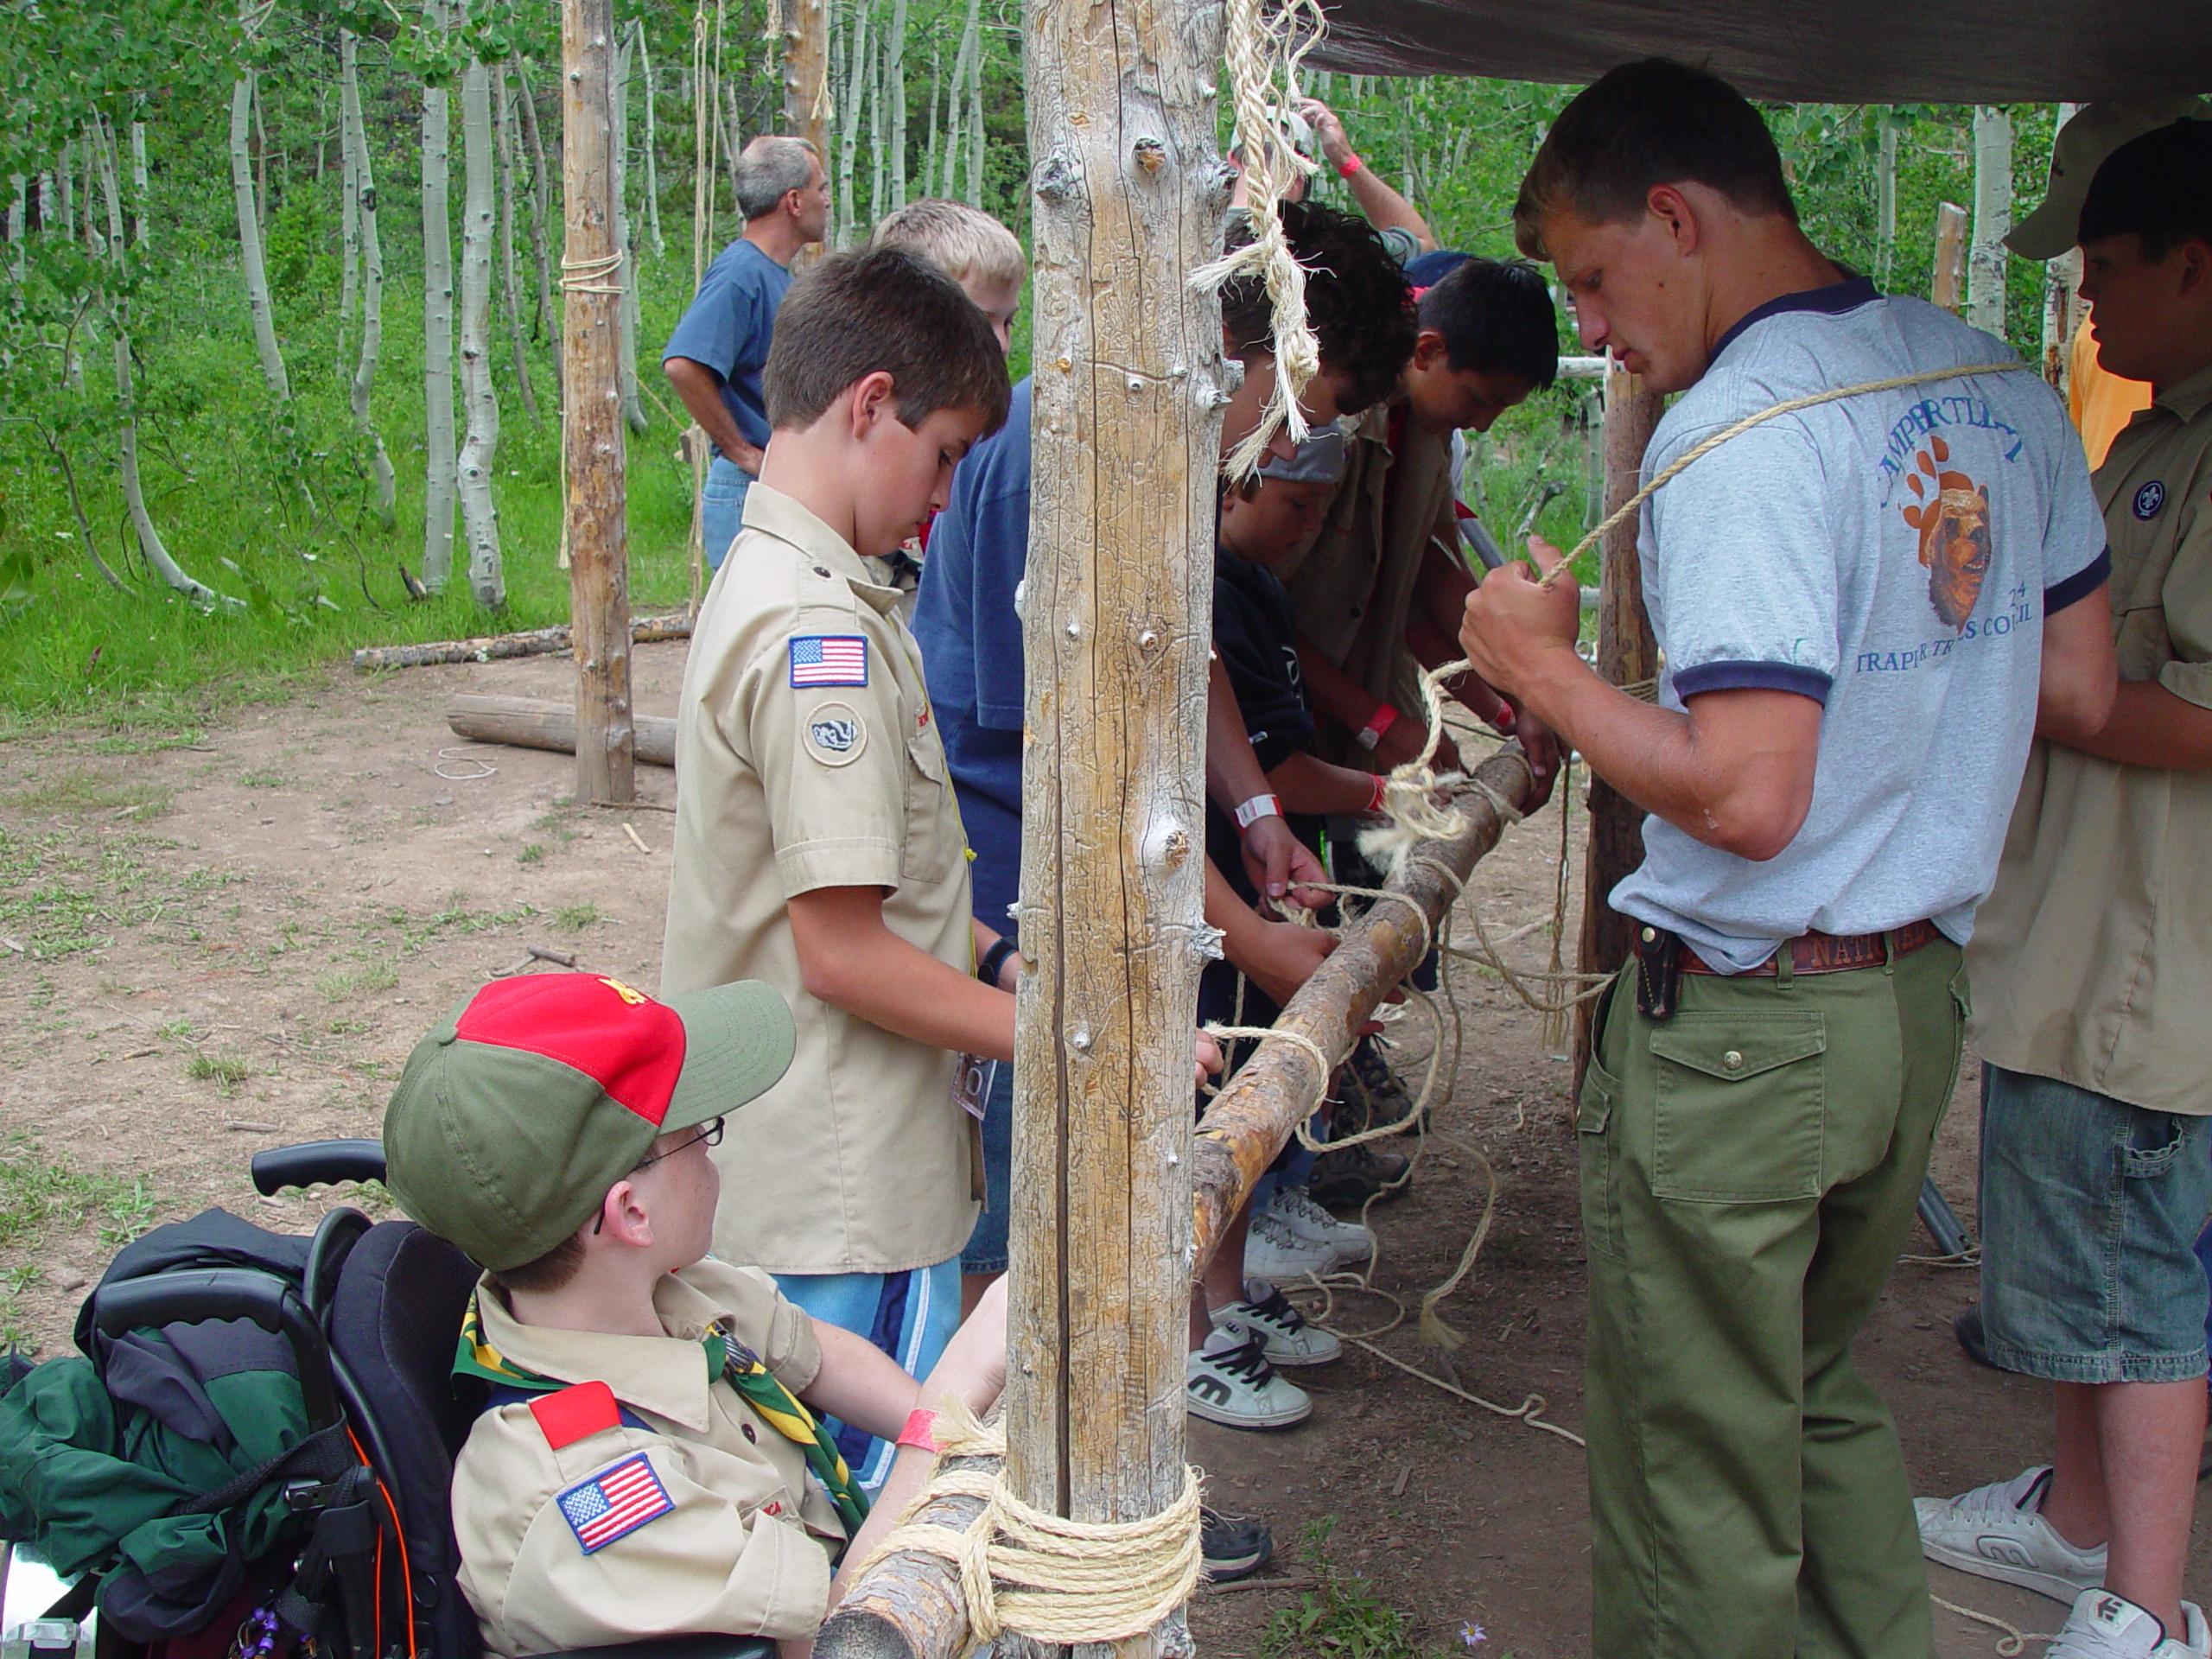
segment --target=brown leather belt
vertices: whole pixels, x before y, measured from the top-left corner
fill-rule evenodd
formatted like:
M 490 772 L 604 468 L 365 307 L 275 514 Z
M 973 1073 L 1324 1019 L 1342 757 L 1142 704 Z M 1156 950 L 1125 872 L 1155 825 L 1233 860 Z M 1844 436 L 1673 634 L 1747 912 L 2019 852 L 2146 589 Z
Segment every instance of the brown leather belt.
M 1863 969 L 1907 955 L 1942 937 L 1932 921 L 1922 920 L 1882 933 L 1840 937 L 1815 931 L 1788 942 L 1794 975 L 1817 975 Z M 1704 962 L 1685 942 L 1681 951 L 1680 971 L 1712 976 L 1721 972 Z M 1738 976 L 1775 976 L 1778 971 L 1776 958 L 1771 958 Z

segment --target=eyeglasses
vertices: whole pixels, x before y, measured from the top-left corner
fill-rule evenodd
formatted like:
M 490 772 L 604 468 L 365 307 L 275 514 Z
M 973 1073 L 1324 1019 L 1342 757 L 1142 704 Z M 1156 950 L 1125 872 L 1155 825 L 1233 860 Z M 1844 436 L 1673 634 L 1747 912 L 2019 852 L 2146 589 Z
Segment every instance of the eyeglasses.
M 649 1155 L 633 1166 L 632 1174 L 702 1142 L 709 1147 L 719 1145 L 723 1137 L 725 1118 L 717 1116 L 699 1126 L 696 1133 L 664 1152 Z M 595 1236 L 602 1231 L 605 1217 L 604 1203 L 591 1230 Z

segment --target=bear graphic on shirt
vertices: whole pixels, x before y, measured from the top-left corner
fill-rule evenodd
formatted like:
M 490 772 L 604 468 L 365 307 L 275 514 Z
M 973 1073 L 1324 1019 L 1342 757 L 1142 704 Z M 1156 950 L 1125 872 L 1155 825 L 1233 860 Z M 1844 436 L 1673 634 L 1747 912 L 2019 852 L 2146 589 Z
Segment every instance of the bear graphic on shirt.
M 1929 597 L 1936 614 L 1947 626 L 1961 630 L 1973 611 L 1991 561 L 1992 543 L 1989 493 L 1963 472 L 1945 468 L 1951 454 L 1944 439 L 1933 434 L 1915 456 L 1915 468 L 1907 474 L 1909 487 L 1916 499 L 1900 509 L 1906 523 L 1918 532 L 1918 559 L 1929 570 Z

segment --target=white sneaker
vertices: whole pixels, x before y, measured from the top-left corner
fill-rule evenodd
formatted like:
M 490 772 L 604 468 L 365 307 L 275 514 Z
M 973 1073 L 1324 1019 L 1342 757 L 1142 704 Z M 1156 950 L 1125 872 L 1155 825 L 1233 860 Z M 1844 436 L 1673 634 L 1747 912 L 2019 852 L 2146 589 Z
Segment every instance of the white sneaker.
M 2203 1659 L 2212 1648 L 2204 1615 L 2196 1604 L 2182 1601 L 2186 1629 L 2179 1637 L 2168 1634 L 2152 1613 L 2121 1597 L 2100 1588 L 2082 1592 L 2065 1625 L 2045 1652 L 2044 1659 Z
M 1341 1221 L 1313 1199 L 1303 1188 L 1277 1187 L 1261 1212 L 1274 1217 L 1296 1234 L 1311 1242 L 1327 1245 L 1336 1253 L 1339 1265 L 1369 1259 L 1373 1254 L 1375 1239 L 1371 1230 L 1362 1224 Z
M 2074 1602 L 2084 1591 L 2101 1586 L 2106 1568 L 2106 1548 L 2082 1551 L 2068 1544 L 2040 1514 L 2040 1506 L 2052 1471 L 2048 1465 L 2031 1468 L 2010 1480 L 1991 1484 L 1949 1499 L 1923 1497 L 1914 1502 L 1924 1556 L 1963 1572 L 2018 1586 L 2061 1601 Z
M 1274 1367 L 1297 1367 L 1327 1363 L 1341 1357 L 1342 1344 L 1333 1334 L 1308 1323 L 1279 1288 L 1256 1278 L 1245 1281 L 1243 1300 L 1215 1311 L 1211 1317 L 1217 1328 L 1232 1320 L 1262 1338 L 1265 1358 Z
M 1283 1427 L 1305 1420 L 1312 1411 L 1310 1395 L 1278 1376 L 1265 1357 L 1263 1337 L 1231 1316 L 1217 1323 L 1200 1351 L 1188 1354 L 1186 1364 L 1186 1407 L 1194 1414 L 1232 1428 L 1269 1429 Z
M 1273 1284 L 1294 1283 L 1330 1272 L 1342 1260 L 1333 1246 L 1306 1238 L 1291 1229 L 1287 1223 L 1270 1211 L 1254 1213 L 1247 1236 L 1243 1268 L 1244 1277 L 1265 1280 Z

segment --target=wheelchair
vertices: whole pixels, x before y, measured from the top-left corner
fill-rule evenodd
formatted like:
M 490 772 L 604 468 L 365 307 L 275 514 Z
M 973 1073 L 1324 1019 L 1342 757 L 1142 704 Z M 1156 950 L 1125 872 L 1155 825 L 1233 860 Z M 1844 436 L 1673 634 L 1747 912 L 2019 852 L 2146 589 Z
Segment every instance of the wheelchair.
M 331 1577 L 330 1614 L 297 1659 L 480 1659 L 478 1624 L 456 1580 L 460 1563 L 448 1502 L 455 1459 L 486 1400 L 483 1383 L 451 1373 L 454 1346 L 479 1271 L 461 1252 L 404 1218 L 374 1223 L 359 1210 L 344 1205 L 326 1214 L 308 1242 L 299 1285 L 238 1266 L 163 1272 L 104 1282 L 90 1295 L 81 1323 L 112 1339 L 130 1330 L 245 1319 L 285 1342 L 298 1376 L 311 1433 L 340 1425 L 367 1477 L 347 1488 L 348 1502 L 313 1512 L 306 1551 L 323 1551 Z M 270 1149 L 251 1159 L 251 1181 L 258 1192 L 382 1179 L 385 1161 L 379 1141 L 340 1139 Z M 752 1636 L 685 1635 L 572 1651 L 556 1659 L 769 1659 L 774 1646 Z M 205 1635 L 145 1644 L 98 1629 L 93 1659 L 215 1659 L 240 1651 L 219 1617 Z M 67 1653 L 99 1584 L 89 1573 L 53 1610 L 29 1653 Z M 280 1578 L 296 1561 L 272 1564 Z

